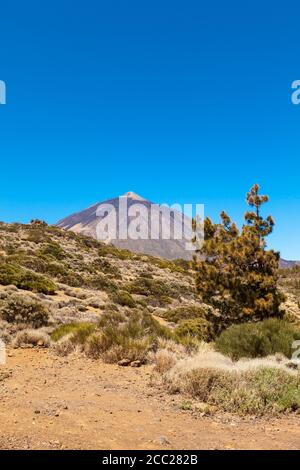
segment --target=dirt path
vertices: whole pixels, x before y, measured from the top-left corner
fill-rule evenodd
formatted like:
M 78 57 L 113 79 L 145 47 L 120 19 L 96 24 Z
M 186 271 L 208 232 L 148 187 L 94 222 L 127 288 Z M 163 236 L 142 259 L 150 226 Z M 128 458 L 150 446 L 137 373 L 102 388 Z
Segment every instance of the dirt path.
M 0 383 L 0 449 L 191 449 L 300 449 L 300 416 L 285 417 L 278 420 L 244 420 L 225 416 L 203 417 L 179 409 L 182 398 L 169 396 L 162 390 L 150 385 L 151 369 L 146 367 L 136 369 L 104 364 L 81 357 L 61 358 L 53 356 L 46 350 L 32 350 L 11 350 L 6 368 L 12 371 L 11 377 Z

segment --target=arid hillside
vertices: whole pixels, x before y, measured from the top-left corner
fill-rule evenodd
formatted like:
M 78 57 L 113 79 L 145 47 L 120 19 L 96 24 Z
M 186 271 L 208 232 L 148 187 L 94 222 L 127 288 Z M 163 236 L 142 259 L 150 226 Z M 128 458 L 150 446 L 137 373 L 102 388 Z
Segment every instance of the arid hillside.
M 160 308 L 187 304 L 197 305 L 197 299 L 194 293 L 194 280 L 187 261 L 181 260 L 173 262 L 145 255 L 140 255 L 103 244 L 91 238 L 63 230 L 59 228 L 36 223 L 30 225 L 8 224 L 0 224 L 0 286 L 14 285 L 13 291 L 21 290 L 31 292 L 34 297 L 48 303 L 54 317 L 60 316 L 62 321 L 95 318 L 113 304 L 118 308 L 127 307 L 147 308 L 152 312 Z

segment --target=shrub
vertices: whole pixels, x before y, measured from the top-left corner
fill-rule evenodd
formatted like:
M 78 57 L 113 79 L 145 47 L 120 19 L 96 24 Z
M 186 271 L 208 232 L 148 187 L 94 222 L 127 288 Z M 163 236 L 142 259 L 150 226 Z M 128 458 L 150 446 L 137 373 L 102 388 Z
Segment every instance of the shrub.
M 47 238 L 43 229 L 38 226 L 32 226 L 28 234 L 27 240 L 34 243 L 38 244 L 44 242 L 45 242 L 45 238 Z
M 223 370 L 211 368 L 202 368 L 193 370 L 182 376 L 178 386 L 180 390 L 201 401 L 215 406 L 224 411 L 244 415 L 249 414 L 259 416 L 265 414 L 275 414 L 288 411 L 295 411 L 300 409 L 300 377 L 296 376 L 279 369 L 264 367 L 242 372 L 231 372 Z
M 166 284 L 160 281 L 152 279 L 147 278 L 143 276 L 138 278 L 132 283 L 127 286 L 127 290 L 131 293 L 148 296 L 153 296 L 158 297 L 165 296 L 169 296 L 173 293 L 171 288 Z
M 113 282 L 109 280 L 106 275 L 101 274 L 96 275 L 98 276 L 94 276 L 86 280 L 85 283 L 86 287 L 93 289 L 110 292 L 115 292 L 117 289 L 117 285 Z
M 132 311 L 128 319 L 123 315 L 112 313 L 104 315 L 100 321 L 101 331 L 97 334 L 89 338 L 87 349 L 87 353 L 95 357 L 101 356 L 105 362 L 117 362 L 122 359 L 127 359 L 131 361 L 139 360 L 144 363 L 150 350 L 156 350 L 158 343 L 158 338 L 168 337 L 172 334 L 167 328 L 161 325 L 148 313 L 136 311 Z
M 4 305 L 1 310 L 1 318 L 10 323 L 20 323 L 29 324 L 36 329 L 48 324 L 49 315 L 47 310 L 44 305 L 34 300 L 29 297 L 25 297 L 18 294 L 14 294 L 8 299 Z
M 132 339 L 134 338 L 127 338 L 121 334 L 118 334 L 110 328 L 103 332 L 92 335 L 88 340 L 85 350 L 87 355 L 96 359 L 101 357 L 106 362 L 111 363 L 115 363 L 123 359 L 126 359 L 130 361 L 134 361 L 138 360 L 142 363 L 144 363 L 151 346 L 150 342 L 148 338 Z
M 54 242 L 51 242 L 44 246 L 40 251 L 41 254 L 46 256 L 50 256 L 55 259 L 59 261 L 63 259 L 65 256 L 65 252 L 58 243 Z
M 186 320 L 200 318 L 205 318 L 209 307 L 205 306 L 189 305 L 186 305 L 167 310 L 160 315 L 165 319 L 170 322 L 178 323 L 182 320 Z
M 15 285 L 21 289 L 28 290 L 35 292 L 47 294 L 51 295 L 54 294 L 57 288 L 55 283 L 51 280 L 41 275 L 28 271 L 21 276 L 20 281 Z
M 105 274 L 109 274 L 116 278 L 121 278 L 121 272 L 119 268 L 115 265 L 111 264 L 107 259 L 99 258 L 91 262 L 90 269 L 94 271 L 98 270 L 102 271 Z
M 84 345 L 84 349 L 87 355 L 94 358 L 101 358 L 107 362 L 117 362 L 121 359 L 127 359 L 131 361 L 138 360 L 145 363 L 149 351 L 157 351 L 159 338 L 170 338 L 172 334 L 169 329 L 161 325 L 148 313 L 134 310 L 127 316 L 117 311 L 108 311 L 103 314 L 99 321 L 98 325 L 89 323 L 72 323 L 59 326 L 51 335 L 51 340 L 57 343 L 61 342 L 64 338 L 68 339 L 68 343 Z M 62 344 L 61 349 L 58 345 L 59 354 L 64 353 L 65 349 L 69 350 L 68 344 Z
M 192 354 L 194 353 L 198 350 L 199 346 L 199 341 L 196 337 L 188 335 L 187 336 L 183 336 L 175 335 L 174 338 L 175 341 L 185 348 L 186 352 L 190 353 L 188 354 Z
M 182 338 L 182 337 L 187 336 L 193 337 L 199 340 L 205 341 L 209 341 L 213 338 L 213 333 L 211 324 L 206 319 L 202 318 L 195 318 L 193 319 L 183 320 L 179 322 L 179 323 L 175 330 L 175 334 Z
M 55 283 L 49 279 L 43 276 L 33 272 L 20 267 L 15 264 L 11 263 L 2 263 L 0 266 L 0 284 L 5 285 L 14 285 L 18 288 L 46 294 L 51 294 L 55 293 L 56 287 Z
M 12 343 L 13 348 L 17 348 L 23 345 L 31 345 L 36 346 L 40 345 L 42 347 L 49 347 L 50 343 L 50 338 L 45 332 L 37 330 L 31 329 L 27 329 L 17 333 Z
M 44 269 L 43 273 L 44 272 L 52 276 L 59 278 L 60 280 L 65 277 L 69 275 L 68 272 L 67 268 L 61 263 L 53 261 L 53 262 L 46 263 L 46 264 L 43 269 Z
M 100 333 L 98 332 L 93 334 L 89 337 L 87 342 L 85 346 L 85 351 L 88 356 L 93 358 L 96 359 L 100 358 L 103 353 L 104 352 L 112 346 L 112 340 L 106 334 Z
M 140 361 L 141 365 L 145 363 L 149 352 L 152 348 L 151 341 L 146 336 L 145 338 L 135 339 L 130 339 L 126 341 L 123 341 L 119 344 L 114 345 L 103 353 L 102 357 L 105 362 L 110 363 L 115 363 L 123 359 L 127 359 L 131 362 L 136 361 Z
M 85 282 L 83 278 L 79 273 L 71 272 L 65 272 L 67 273 L 61 274 L 59 275 L 59 279 L 62 283 L 72 287 L 81 287 L 83 286 Z
M 128 331 L 128 334 L 134 337 L 140 337 L 146 334 L 151 336 L 154 338 L 163 338 L 168 339 L 172 338 L 172 333 L 170 329 L 165 326 L 160 324 L 152 315 L 146 312 L 141 312 L 137 311 L 131 313 L 128 323 L 124 327 L 125 331 Z
M 172 272 L 185 274 L 190 267 L 190 262 L 183 260 L 180 259 L 172 261 L 160 258 L 157 258 L 153 256 L 149 255 L 146 257 L 148 258 L 148 262 L 155 266 L 156 266 L 161 269 L 168 269 Z
M 45 271 L 47 263 L 44 259 L 43 259 L 39 257 L 33 256 L 26 254 L 20 253 L 16 253 L 15 249 L 13 254 L 7 257 L 7 262 L 16 265 L 24 267 L 34 271 L 43 272 L 47 272 Z
M 292 345 L 293 341 L 300 338 L 300 330 L 291 324 L 279 319 L 269 319 L 256 323 L 247 323 L 239 325 L 234 325 L 223 331 L 216 341 L 216 348 L 224 354 L 229 356 L 234 359 L 238 359 L 242 357 L 248 357 L 252 358 L 268 356 L 276 353 L 280 353 L 290 358 L 292 354 Z
M 73 323 L 65 324 L 60 326 L 53 331 L 51 335 L 51 340 L 55 342 L 59 341 L 59 340 L 68 335 L 70 336 L 71 340 L 75 343 L 79 343 L 83 344 L 89 335 L 94 331 L 96 327 L 94 324 L 86 322 L 81 322 L 77 323 Z
M 99 327 L 105 327 L 109 325 L 113 325 L 117 326 L 122 323 L 125 323 L 127 319 L 126 318 L 124 314 L 117 311 L 111 310 L 107 310 L 101 317 L 98 323 Z
M 17 285 L 21 277 L 24 272 L 24 270 L 18 266 L 14 264 L 6 263 L 1 263 L 0 266 L 0 284 L 5 285 Z
M 74 343 L 83 345 L 86 341 L 89 336 L 95 331 L 96 327 L 96 325 L 91 323 L 80 323 L 73 333 L 70 339 Z
M 63 357 L 68 355 L 75 351 L 76 347 L 76 345 L 72 342 L 70 340 L 69 336 L 65 336 L 58 340 L 58 341 L 51 344 L 51 350 L 56 354 Z
M 154 370 L 159 373 L 163 374 L 169 370 L 175 365 L 176 361 L 176 355 L 172 352 L 165 349 L 160 349 L 155 353 L 154 360 L 154 365 L 155 363 Z
M 126 306 L 130 308 L 134 308 L 136 306 L 136 302 L 135 301 L 129 292 L 121 290 L 113 294 L 112 298 L 113 302 L 114 302 L 122 306 Z

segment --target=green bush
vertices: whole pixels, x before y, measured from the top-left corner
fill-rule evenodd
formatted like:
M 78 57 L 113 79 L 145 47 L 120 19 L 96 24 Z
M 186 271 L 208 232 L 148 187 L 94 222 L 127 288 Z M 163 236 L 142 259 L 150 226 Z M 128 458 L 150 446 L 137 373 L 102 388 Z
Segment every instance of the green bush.
M 108 279 L 108 277 L 102 274 L 98 274 L 97 276 L 93 276 L 86 280 L 85 279 L 85 283 L 86 287 L 93 289 L 98 290 L 109 292 L 115 292 L 117 289 L 117 285 L 113 282 Z
M 128 285 L 126 289 L 131 293 L 136 294 L 147 296 L 153 296 L 157 298 L 168 297 L 172 296 L 173 292 L 170 286 L 158 280 L 153 279 L 146 277 L 142 276 L 137 278 L 134 282 Z
M 48 263 L 47 262 L 45 267 L 44 268 L 44 272 L 49 275 L 58 278 L 60 281 L 63 277 L 64 278 L 71 275 L 68 272 L 67 268 L 61 263 L 54 261 L 52 262 Z
M 18 294 L 14 294 L 9 298 L 1 309 L 0 313 L 2 318 L 9 323 L 22 323 L 31 325 L 34 328 L 39 328 L 45 325 L 47 325 L 49 317 L 48 310 L 44 306 L 44 305 L 34 300 L 29 297 L 25 297 Z
M 58 327 L 52 332 L 51 336 L 51 340 L 55 342 L 59 341 L 63 337 L 70 334 L 72 335 L 71 340 L 72 342 L 77 343 L 83 344 L 90 335 L 95 331 L 96 325 L 91 323 L 85 322 L 74 323 L 65 324 Z
M 33 272 L 20 267 L 15 264 L 6 263 L 2 263 L 0 266 L 0 284 L 5 285 L 14 285 L 21 289 L 48 294 L 54 294 L 56 289 L 55 283 L 49 279 L 43 276 Z
M 65 252 L 58 243 L 54 242 L 51 242 L 44 246 L 40 251 L 41 254 L 46 256 L 50 256 L 56 260 L 60 261 L 61 260 L 66 256 Z
M 60 274 L 58 277 L 60 282 L 69 286 L 74 287 L 82 287 L 85 283 L 85 281 L 81 275 L 75 272 L 67 272 L 64 274 Z
M 261 322 L 255 323 L 247 323 L 239 325 L 234 325 L 223 331 L 220 336 L 216 339 L 216 349 L 236 360 L 242 357 L 250 357 L 248 358 L 262 357 L 277 353 L 281 353 L 290 359 L 292 352 L 292 345 L 293 341 L 300 338 L 300 330 L 293 325 L 283 320 L 275 319 L 268 319 Z
M 73 332 L 71 339 L 72 343 L 79 344 L 83 345 L 86 341 L 89 336 L 95 331 L 96 327 L 96 325 L 92 323 L 82 323 L 78 325 L 78 326 Z
M 17 285 L 22 275 L 25 271 L 21 268 L 15 264 L 5 263 L 1 263 L 0 266 L 0 284 L 5 285 Z
M 114 311 L 105 312 L 100 319 L 98 325 L 87 323 L 73 323 L 59 326 L 51 335 L 52 341 L 57 342 L 67 335 L 70 335 L 69 341 L 75 344 L 79 344 L 83 345 L 87 355 L 96 358 L 100 357 L 106 362 L 112 363 L 117 362 L 122 359 L 127 359 L 131 361 L 140 360 L 142 363 L 146 361 L 148 351 L 157 349 L 159 338 L 168 338 L 172 336 L 171 332 L 165 327 L 161 325 L 148 313 L 133 310 L 128 317 L 124 314 Z
M 179 322 L 179 323 L 175 330 L 175 334 L 181 338 L 185 336 L 189 336 L 197 339 L 201 341 L 205 341 L 207 342 L 211 340 L 213 336 L 212 326 L 206 319 L 202 318 L 195 318 L 193 319 L 183 320 Z
M 42 273 L 46 272 L 47 261 L 44 259 L 38 256 L 33 256 L 26 254 L 16 254 L 14 251 L 14 254 L 9 256 L 7 259 L 8 262 L 28 269 Z
M 195 319 L 200 318 L 204 318 L 207 312 L 207 308 L 203 306 L 190 305 L 182 306 L 164 311 L 161 315 L 166 321 L 177 323 L 183 320 Z
M 93 261 L 89 266 L 92 272 L 99 271 L 100 271 L 105 274 L 108 274 L 115 278 L 121 278 L 121 272 L 119 268 L 115 265 L 111 263 L 106 259 L 101 257 Z
M 122 306 L 126 306 L 130 308 L 134 308 L 136 306 L 136 302 L 135 301 L 129 292 L 121 290 L 113 294 L 112 299 L 112 301 Z
M 97 332 L 97 333 L 92 334 L 88 339 L 85 346 L 85 351 L 88 356 L 93 358 L 94 359 L 99 359 L 105 351 L 106 351 L 112 346 L 112 342 L 111 341 L 105 334 Z
M 35 292 L 47 294 L 51 295 L 54 294 L 57 288 L 55 283 L 51 280 L 41 275 L 28 271 L 23 274 L 20 280 L 16 286 L 21 289 L 28 290 Z
M 151 344 L 148 338 L 127 338 L 121 335 L 116 335 L 114 330 L 105 330 L 107 331 L 94 334 L 89 338 L 86 344 L 86 351 L 87 355 L 96 359 L 102 357 L 103 360 L 108 363 L 116 363 L 121 360 L 126 359 L 130 361 L 134 361 L 138 360 L 142 363 L 146 362 L 147 355 L 151 348 Z

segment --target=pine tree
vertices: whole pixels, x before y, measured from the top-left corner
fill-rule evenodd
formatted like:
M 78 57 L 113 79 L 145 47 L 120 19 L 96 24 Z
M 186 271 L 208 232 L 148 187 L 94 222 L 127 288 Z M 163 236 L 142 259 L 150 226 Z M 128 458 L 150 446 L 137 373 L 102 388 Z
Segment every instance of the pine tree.
M 256 183 L 247 194 L 247 202 L 251 209 L 245 215 L 245 223 L 240 231 L 225 212 L 221 212 L 221 220 L 220 224 L 214 224 L 208 217 L 205 221 L 204 226 L 205 240 L 203 246 L 197 251 L 200 257 L 194 257 L 194 266 L 196 273 L 196 290 L 204 302 L 213 306 L 217 314 L 209 318 L 214 324 L 216 333 L 233 324 L 251 321 L 259 321 L 269 317 L 279 317 L 283 315 L 280 306 L 284 296 L 278 290 L 279 253 L 266 249 L 266 243 L 265 239 L 273 230 L 274 222 L 271 216 L 263 218 L 261 214 L 261 206 L 268 201 L 268 197 L 259 194 L 259 187 Z

